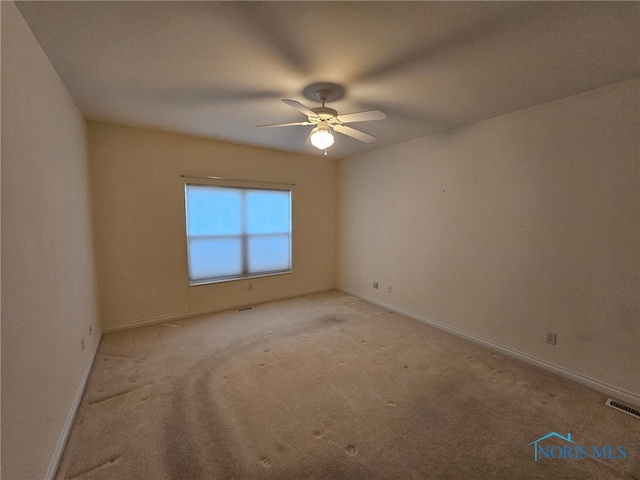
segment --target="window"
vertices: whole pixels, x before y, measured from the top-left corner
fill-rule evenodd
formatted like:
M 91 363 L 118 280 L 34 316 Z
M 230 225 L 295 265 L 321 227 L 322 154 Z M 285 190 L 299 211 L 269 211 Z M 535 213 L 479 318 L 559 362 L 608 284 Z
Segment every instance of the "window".
M 249 277 L 291 272 L 291 190 L 261 189 L 185 184 L 187 243 L 189 279 L 190 285 L 215 282 Z

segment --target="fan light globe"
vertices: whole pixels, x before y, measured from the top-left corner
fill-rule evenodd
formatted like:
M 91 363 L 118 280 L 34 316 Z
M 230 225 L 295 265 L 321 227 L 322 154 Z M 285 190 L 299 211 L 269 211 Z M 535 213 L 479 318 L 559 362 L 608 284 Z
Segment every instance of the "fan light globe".
M 319 126 L 314 129 L 311 135 L 310 140 L 311 144 L 317 148 L 322 150 L 327 148 L 334 144 L 334 138 L 330 131 L 328 126 Z

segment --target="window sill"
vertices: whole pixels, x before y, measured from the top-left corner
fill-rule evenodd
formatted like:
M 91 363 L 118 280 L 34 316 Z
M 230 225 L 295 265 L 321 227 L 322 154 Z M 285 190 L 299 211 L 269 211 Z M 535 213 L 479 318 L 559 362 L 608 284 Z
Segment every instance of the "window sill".
M 189 282 L 189 287 L 193 287 L 205 285 L 224 283 L 246 280 L 276 276 L 292 274 L 293 273 L 292 269 L 287 271 L 261 274 L 241 276 L 242 277 L 233 277 L 210 280 L 205 280 L 199 281 Z

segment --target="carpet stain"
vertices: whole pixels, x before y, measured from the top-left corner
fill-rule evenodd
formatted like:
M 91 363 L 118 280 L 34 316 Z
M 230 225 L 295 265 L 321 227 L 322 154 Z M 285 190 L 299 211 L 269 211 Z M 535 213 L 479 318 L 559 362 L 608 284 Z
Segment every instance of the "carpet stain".
M 346 451 L 350 456 L 354 456 L 357 452 L 357 448 L 353 445 L 349 445 L 346 447 Z
M 323 322 L 330 323 L 345 323 L 347 320 L 336 315 L 328 315 L 321 318 L 322 323 Z
M 260 462 L 262 463 L 265 468 L 268 467 L 272 466 L 272 462 L 269 456 L 265 455 L 263 455 L 259 457 Z
M 393 407 L 397 407 L 397 404 L 391 401 L 388 401 L 387 405 Z
M 94 466 L 88 468 L 72 476 L 68 477 L 69 480 L 73 480 L 94 472 L 101 469 L 106 468 L 113 466 L 120 461 L 123 457 L 123 455 L 118 455 L 120 456 L 113 457 L 109 459 Z
M 89 405 L 91 406 L 124 396 L 144 388 L 149 388 L 152 386 L 149 384 L 147 385 L 141 386 L 126 390 L 126 391 L 116 393 L 97 399 L 89 401 Z
M 109 357 L 114 358 L 131 360 L 134 357 L 113 354 L 101 353 L 100 355 L 104 357 Z M 109 359 L 107 358 L 103 359 L 106 361 Z
M 291 445 L 276 440 L 275 445 L 275 451 L 281 454 L 287 452 L 291 447 Z

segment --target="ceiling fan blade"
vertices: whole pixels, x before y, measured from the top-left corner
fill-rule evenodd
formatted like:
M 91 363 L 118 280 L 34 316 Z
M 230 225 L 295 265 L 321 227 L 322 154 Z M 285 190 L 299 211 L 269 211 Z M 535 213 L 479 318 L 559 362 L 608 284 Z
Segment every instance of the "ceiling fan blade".
M 366 143 L 370 143 L 376 140 L 376 137 L 360 131 L 351 127 L 344 125 L 336 125 L 333 127 L 336 132 L 349 136 L 358 140 Z
M 311 142 L 311 136 L 314 130 L 312 129 L 309 133 L 309 134 L 306 139 L 305 144 L 306 145 L 312 145 Z
M 299 102 L 298 102 L 294 100 L 286 99 L 282 99 L 282 101 L 286 104 L 299 111 L 306 115 L 306 116 L 317 117 L 317 114 L 310 109 Z
M 379 110 L 370 110 L 366 111 L 340 115 L 336 118 L 343 123 L 360 122 L 376 120 L 382 120 L 386 119 L 385 113 Z
M 294 126 L 306 126 L 313 125 L 313 123 L 307 121 L 304 121 L 300 122 L 281 123 L 277 124 L 269 124 L 259 125 L 256 127 L 273 127 Z

